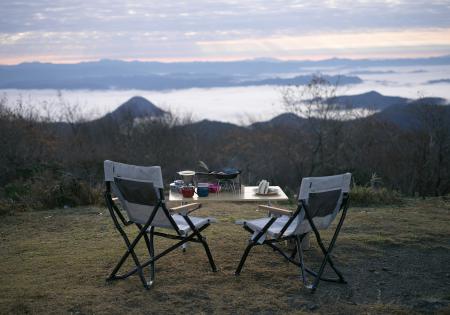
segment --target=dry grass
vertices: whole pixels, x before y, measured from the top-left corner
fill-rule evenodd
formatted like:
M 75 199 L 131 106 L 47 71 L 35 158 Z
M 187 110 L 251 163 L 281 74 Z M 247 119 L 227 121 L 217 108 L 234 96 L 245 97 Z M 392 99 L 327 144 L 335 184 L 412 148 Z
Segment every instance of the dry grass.
M 202 248 L 197 244 L 191 245 L 185 254 L 178 250 L 158 261 L 156 283 L 150 291 L 144 290 L 137 276 L 107 284 L 105 278 L 124 250 L 121 238 L 114 228 L 105 208 L 78 208 L 23 213 L 1 217 L 0 230 L 0 269 L 2 274 L 0 284 L 0 313 L 25 314 L 113 314 L 128 313 L 139 314 L 182 313 L 189 314 L 232 313 L 293 314 L 314 312 L 325 313 L 397 313 L 450 312 L 450 203 L 439 199 L 407 200 L 401 206 L 372 208 L 351 208 L 333 255 L 348 281 L 348 285 L 321 283 L 316 293 L 312 295 L 302 287 L 298 269 L 267 248 L 259 247 L 252 252 L 240 277 L 235 277 L 234 272 L 249 235 L 241 227 L 234 224 L 235 219 L 258 217 L 262 215 L 252 204 L 216 204 L 200 209 L 196 215 L 213 215 L 220 221 L 205 231 L 216 263 L 220 269 L 216 274 L 211 272 Z M 307 254 L 307 261 L 316 265 L 319 255 L 315 243 Z M 160 250 L 172 242 L 158 239 L 155 249 Z M 141 247 L 139 251 L 143 258 L 146 252 Z

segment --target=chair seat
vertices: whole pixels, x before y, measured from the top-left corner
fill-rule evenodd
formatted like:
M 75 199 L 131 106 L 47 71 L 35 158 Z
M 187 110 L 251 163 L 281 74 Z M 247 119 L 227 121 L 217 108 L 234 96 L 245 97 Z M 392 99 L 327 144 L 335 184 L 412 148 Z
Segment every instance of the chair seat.
M 185 234 L 191 232 L 191 228 L 190 227 L 186 221 L 181 215 L 177 214 L 173 214 L 172 217 L 177 225 L 180 231 Z M 210 223 L 210 218 L 197 217 L 189 216 L 189 217 L 196 228 L 198 229 L 200 228 L 206 224 Z
M 267 233 L 272 236 L 277 236 L 280 232 L 289 219 L 289 217 L 287 216 L 281 216 L 275 220 L 268 230 Z M 245 221 L 244 224 L 248 226 L 251 229 L 256 232 L 261 231 L 271 218 L 269 217 L 264 217 L 266 218 L 262 218 L 253 220 Z M 286 230 L 283 235 L 287 236 L 293 233 L 295 229 L 295 222 L 292 222 L 288 228 Z

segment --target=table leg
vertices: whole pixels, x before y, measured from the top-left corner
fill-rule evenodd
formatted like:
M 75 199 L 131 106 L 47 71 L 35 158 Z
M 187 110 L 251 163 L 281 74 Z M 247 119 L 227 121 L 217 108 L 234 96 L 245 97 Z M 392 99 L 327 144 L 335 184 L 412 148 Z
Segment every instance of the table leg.
M 302 249 L 305 250 L 309 250 L 310 248 L 310 233 L 308 233 L 303 239 L 301 245 Z M 286 244 L 289 250 L 294 250 L 294 249 L 296 246 L 295 240 L 290 240 L 292 239 L 288 240 L 287 239 L 287 244 Z
M 186 243 L 182 244 L 181 248 L 183 252 L 186 252 L 188 245 L 187 241 Z M 188 203 L 183 201 L 182 200 L 181 205 L 184 205 Z

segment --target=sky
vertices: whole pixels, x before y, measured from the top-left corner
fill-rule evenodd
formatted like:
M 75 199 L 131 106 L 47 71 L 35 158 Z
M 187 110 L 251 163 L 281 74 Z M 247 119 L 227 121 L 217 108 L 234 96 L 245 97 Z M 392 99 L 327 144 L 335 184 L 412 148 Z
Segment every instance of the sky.
M 190 61 L 235 60 L 259 58 L 296 59 L 324 59 L 333 57 L 350 58 L 379 58 L 424 57 L 450 54 L 450 0 L 317 0 L 313 1 L 287 0 L 193 0 L 189 1 L 155 0 L 140 1 L 96 0 L 0 0 L 0 64 L 12 64 L 35 61 L 59 63 L 70 63 L 103 59 L 177 61 Z

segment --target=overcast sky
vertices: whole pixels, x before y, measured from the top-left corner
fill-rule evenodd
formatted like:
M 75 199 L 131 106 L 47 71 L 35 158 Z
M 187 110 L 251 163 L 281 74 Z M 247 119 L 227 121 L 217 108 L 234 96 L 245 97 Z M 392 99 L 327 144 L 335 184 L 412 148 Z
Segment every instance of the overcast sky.
M 70 0 L 0 0 L 0 64 L 14 64 L 25 61 L 70 62 L 104 59 L 180 61 L 203 60 L 230 60 L 265 57 L 284 59 L 322 59 L 331 57 L 370 58 L 430 56 L 450 54 L 450 0 L 389 0 L 381 1 L 359 0 L 322 0 L 308 1 L 286 0 L 214 0 L 166 1 Z

